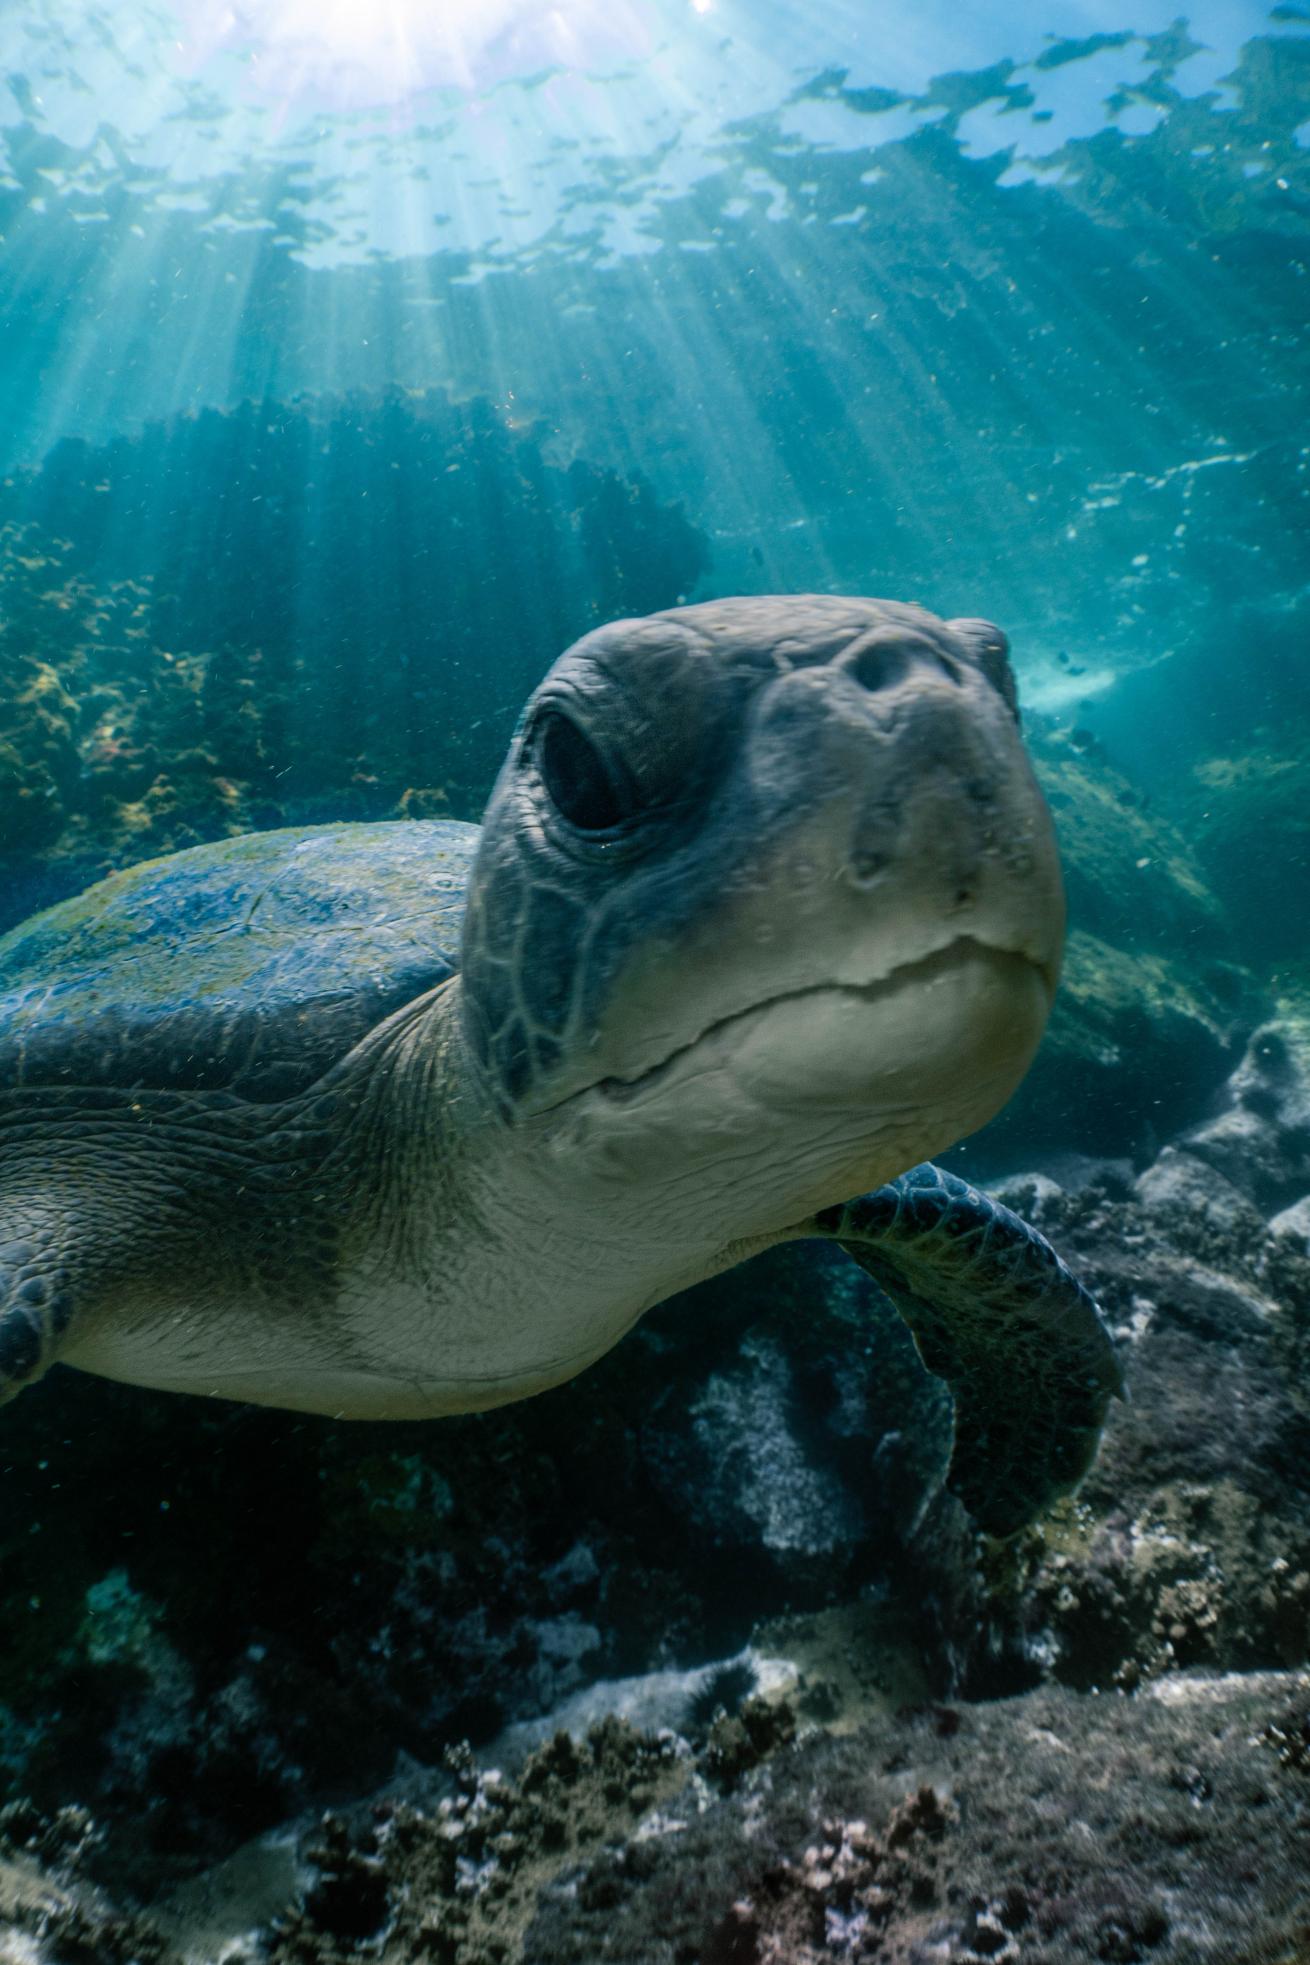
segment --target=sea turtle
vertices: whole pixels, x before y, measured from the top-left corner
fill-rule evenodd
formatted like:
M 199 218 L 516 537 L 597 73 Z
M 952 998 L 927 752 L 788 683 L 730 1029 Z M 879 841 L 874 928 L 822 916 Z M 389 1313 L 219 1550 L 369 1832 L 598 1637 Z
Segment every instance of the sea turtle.
M 0 939 L 0 1382 L 17 1392 L 56 1359 L 111 1378 L 340 1416 L 396 1419 L 484 1408 L 544 1390 L 592 1363 L 663 1297 L 785 1239 L 833 1238 L 877 1279 L 956 1398 L 952 1484 L 984 1528 L 1010 1533 L 1086 1471 L 1119 1371 L 1094 1302 L 1037 1232 L 969 1185 L 922 1162 L 997 1112 L 1030 1063 L 1055 987 L 1064 920 L 1050 821 L 1023 751 L 1005 637 L 993 626 L 877 599 L 798 596 L 718 600 L 597 628 L 563 654 L 526 705 L 482 823 L 337 824 L 229 838 L 117 873 Z

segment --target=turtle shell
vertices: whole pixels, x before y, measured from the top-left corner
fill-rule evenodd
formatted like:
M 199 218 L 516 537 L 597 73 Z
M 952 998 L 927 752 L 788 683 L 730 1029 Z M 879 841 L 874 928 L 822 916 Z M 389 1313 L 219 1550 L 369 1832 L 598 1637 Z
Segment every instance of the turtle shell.
M 24 923 L 0 939 L 0 1087 L 59 1085 L 223 1091 L 265 1103 L 293 1095 L 318 1079 L 384 1017 L 454 974 L 478 827 L 463 823 L 414 821 L 281 830 L 226 839 L 124 870 Z

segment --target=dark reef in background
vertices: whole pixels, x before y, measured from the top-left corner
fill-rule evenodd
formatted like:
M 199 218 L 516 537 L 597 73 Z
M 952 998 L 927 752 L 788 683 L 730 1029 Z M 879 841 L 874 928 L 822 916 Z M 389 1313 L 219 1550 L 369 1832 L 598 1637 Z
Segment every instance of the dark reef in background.
M 708 565 L 706 543 L 677 510 L 659 506 L 646 485 L 576 461 L 561 469 L 487 403 L 393 393 L 287 406 L 266 402 L 178 419 L 97 450 L 66 440 L 35 476 L 7 482 L 0 498 L 0 928 L 120 864 L 249 827 L 393 813 L 478 817 L 523 700 L 564 645 L 602 620 L 676 604 Z

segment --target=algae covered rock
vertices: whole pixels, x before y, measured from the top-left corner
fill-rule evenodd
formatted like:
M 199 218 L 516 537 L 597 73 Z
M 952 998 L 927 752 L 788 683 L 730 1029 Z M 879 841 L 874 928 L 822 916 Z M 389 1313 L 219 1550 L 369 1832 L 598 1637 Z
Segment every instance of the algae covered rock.
M 61 548 L 52 541 L 46 551 L 32 526 L 0 525 L 0 839 L 9 851 L 29 855 L 44 848 L 58 837 L 66 818 L 66 801 L 73 795 L 80 766 L 77 743 L 79 704 L 64 680 L 69 664 L 59 660 L 67 645 L 67 614 L 78 598 L 61 579 Z
M 1027 733 L 1035 770 L 1056 823 L 1072 927 L 1121 948 L 1167 950 L 1186 959 L 1216 953 L 1226 945 L 1226 925 L 1222 908 L 1207 883 L 1203 865 L 1186 836 L 1114 764 L 1095 737 L 1082 730 L 1038 730 Z
M 1011 1205 L 1031 1207 L 1094 1289 L 1116 1332 L 1130 1397 L 1111 1417 L 1096 1464 L 1076 1499 L 985 1566 L 977 1611 L 981 1666 L 988 1643 L 1076 1686 L 1127 1684 L 1185 1665 L 1229 1670 L 1304 1662 L 1310 1653 L 1310 1408 L 1303 1389 L 1310 1352 L 1310 1265 L 1299 1233 L 1310 1188 L 1305 1094 L 1310 1078 L 1310 1049 L 1294 1016 L 1259 1030 L 1227 1084 L 1215 1115 L 1165 1147 L 1138 1177 L 1123 1163 L 1093 1167 L 1080 1185 L 1016 1178 L 1001 1189 Z
M 1248 1032 L 1268 1006 L 1268 998 L 1246 972 L 1227 962 L 1181 958 L 1159 949 L 1126 949 L 1075 927 L 1068 937 L 1060 986 L 1042 1046 L 1026 1080 L 1002 1115 L 969 1145 L 984 1170 L 1023 1163 L 1036 1152 L 1073 1151 L 1096 1155 L 1151 1154 L 1167 1134 L 1201 1116 L 1233 1067 Z
M 970 1148 L 987 1171 L 1045 1150 L 1151 1155 L 1164 1137 L 1199 1117 L 1235 1063 L 1249 1032 L 1269 1008 L 1270 998 L 1256 977 L 1233 960 L 1223 911 L 1186 836 L 1139 792 L 1087 732 L 1038 728 L 1029 739 L 1038 776 L 1055 819 L 1069 906 L 1069 931 L 1061 983 L 1046 1036 L 1028 1077 L 1007 1110 Z
M 1290 1204 L 1310 1190 L 1310 1022 L 1299 1007 L 1257 1028 L 1226 1088 L 1226 1095 L 1216 1116 L 1184 1137 L 1180 1147 L 1219 1173 L 1267 1213 Z
M 1029 1144 L 1058 1139 L 1092 1154 L 1145 1148 L 1203 1109 L 1227 1073 L 1260 999 L 1240 970 L 1216 963 L 1199 964 L 1157 950 L 1125 949 L 1075 927 L 1069 937 L 1059 993 L 1038 1059 L 1012 1110 L 1010 1130 Z
M 1248 748 L 1234 754 L 1207 757 L 1193 768 L 1191 790 L 1176 800 L 1215 891 L 1221 897 L 1233 939 L 1256 960 L 1303 964 L 1306 953 L 1305 923 L 1310 917 L 1310 802 L 1305 791 L 1310 779 L 1310 731 L 1293 721 L 1283 729 L 1257 729 Z

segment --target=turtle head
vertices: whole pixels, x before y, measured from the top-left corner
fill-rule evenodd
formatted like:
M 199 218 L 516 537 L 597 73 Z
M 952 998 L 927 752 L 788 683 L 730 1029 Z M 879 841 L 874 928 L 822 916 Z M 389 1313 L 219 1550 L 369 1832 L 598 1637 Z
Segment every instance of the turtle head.
M 1062 888 L 1050 821 L 1023 750 L 1004 636 L 985 621 L 944 622 L 918 608 L 870 599 L 803 596 L 723 600 L 612 624 L 587 635 L 561 657 L 527 705 L 487 811 L 464 932 L 461 991 L 468 1044 L 507 1125 L 529 1127 L 576 1183 L 644 1195 L 659 1180 L 756 1233 L 885 1179 L 985 1122 L 1010 1095 L 1029 1063 L 1051 1006 L 1063 932 Z

